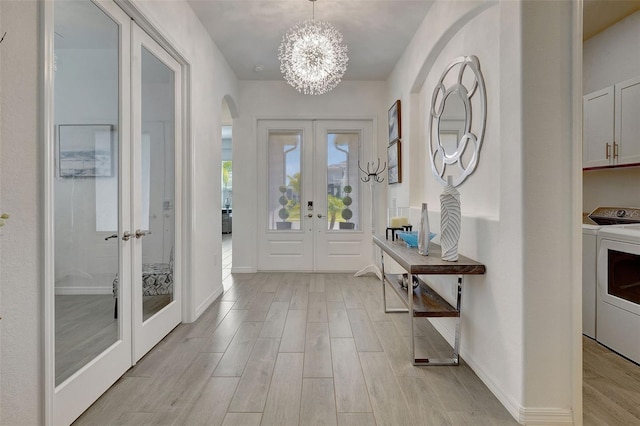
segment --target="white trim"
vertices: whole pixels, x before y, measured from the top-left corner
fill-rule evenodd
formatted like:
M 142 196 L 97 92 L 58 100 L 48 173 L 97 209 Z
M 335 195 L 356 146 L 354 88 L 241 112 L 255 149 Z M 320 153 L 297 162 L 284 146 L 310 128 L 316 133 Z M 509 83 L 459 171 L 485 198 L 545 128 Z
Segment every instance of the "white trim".
M 111 286 L 87 287 L 89 286 L 62 286 L 64 287 L 57 286 L 55 289 L 55 295 L 113 295 L 113 287 Z
M 197 308 L 195 312 L 196 314 L 196 318 L 200 317 L 206 310 L 218 297 L 222 295 L 224 290 L 221 284 L 217 289 L 206 298 Z
M 240 266 L 236 267 L 232 266 L 231 271 L 232 274 L 238 273 L 242 274 L 249 273 L 257 273 L 257 268 L 254 266 Z
M 54 27 L 53 2 L 46 1 L 41 3 L 42 27 L 43 38 L 42 59 L 43 64 L 41 105 L 43 118 L 43 154 L 44 186 L 43 190 L 44 202 L 43 227 L 44 231 L 43 240 L 43 253 L 44 257 L 43 272 L 43 293 L 44 313 L 43 317 L 44 345 L 44 424 L 48 426 L 54 424 L 55 369 L 55 297 L 54 292 L 55 278 L 54 205 L 54 148 L 55 144 L 54 135 L 54 80 L 53 75 L 54 41 Z
M 570 409 L 548 408 L 539 407 L 533 408 L 521 407 L 517 420 L 522 424 L 533 424 L 537 425 L 548 424 L 552 425 L 561 424 L 573 424 L 573 414 Z
M 573 128 L 572 163 L 572 217 L 578 218 L 583 209 L 582 139 L 583 121 L 582 108 L 583 80 L 583 0 L 572 2 L 573 8 L 572 53 L 572 90 L 573 96 L 572 115 Z M 572 328 L 571 341 L 572 379 L 571 399 L 574 422 L 581 425 L 583 417 L 583 364 L 582 311 L 582 230 L 581 222 L 574 219 L 572 226 L 572 234 L 571 269 L 573 278 L 571 283 L 572 297 Z

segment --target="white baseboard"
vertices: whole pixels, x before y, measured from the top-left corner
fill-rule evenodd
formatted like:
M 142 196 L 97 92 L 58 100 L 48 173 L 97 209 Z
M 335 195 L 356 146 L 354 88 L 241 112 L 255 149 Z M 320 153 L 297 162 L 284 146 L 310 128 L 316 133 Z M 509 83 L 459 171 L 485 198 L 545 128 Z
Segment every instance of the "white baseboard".
M 559 424 L 574 424 L 573 413 L 571 409 L 549 408 L 540 408 L 523 407 L 492 380 L 489 374 L 473 358 L 469 357 L 465 347 L 461 344 L 460 351 L 460 355 L 480 379 L 507 410 L 520 424 L 528 425 Z M 434 327 L 445 339 L 453 348 L 454 336 L 452 331 L 445 326 L 443 321 L 438 319 L 429 319 Z
M 195 314 L 195 319 L 199 318 L 202 313 L 223 293 L 223 287 L 221 284 L 215 291 L 204 300 L 201 304 L 197 306 Z
M 113 294 L 113 286 L 90 287 L 68 286 L 55 286 L 55 295 L 102 295 Z
M 548 408 L 544 408 L 540 407 L 534 408 L 521 407 L 518 421 L 522 424 L 528 425 L 559 424 L 574 424 L 572 410 L 568 409 Z
M 232 266 L 231 271 L 231 273 L 256 273 L 257 271 L 258 270 L 252 267 L 236 267 Z

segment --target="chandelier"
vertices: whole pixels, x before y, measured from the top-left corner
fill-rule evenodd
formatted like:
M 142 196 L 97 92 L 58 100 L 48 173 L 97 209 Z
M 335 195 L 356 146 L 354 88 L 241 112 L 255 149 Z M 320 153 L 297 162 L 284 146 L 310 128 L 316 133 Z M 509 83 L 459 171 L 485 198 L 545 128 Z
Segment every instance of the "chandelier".
M 315 20 L 315 0 L 308 0 L 313 2 L 313 18 L 294 25 L 283 37 L 279 48 L 278 58 L 281 63 L 280 69 L 287 83 L 303 94 L 316 95 L 324 94 L 337 86 L 340 82 L 346 70 L 348 60 L 346 43 L 344 45 L 342 35 L 334 26 L 327 22 Z

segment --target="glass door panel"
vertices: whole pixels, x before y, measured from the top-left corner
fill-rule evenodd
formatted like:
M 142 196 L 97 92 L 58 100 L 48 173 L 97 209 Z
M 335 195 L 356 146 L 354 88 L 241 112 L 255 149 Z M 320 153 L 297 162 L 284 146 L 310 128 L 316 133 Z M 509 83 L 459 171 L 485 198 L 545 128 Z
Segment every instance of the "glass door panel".
M 326 167 L 327 205 L 327 229 L 331 231 L 338 230 L 355 230 L 360 229 L 360 183 L 358 165 L 360 138 L 360 132 L 328 132 L 326 136 L 327 158 Z
M 268 171 L 269 199 L 268 218 L 269 230 L 301 230 L 300 214 L 301 176 L 301 149 L 302 133 L 298 131 L 281 131 L 275 130 L 269 132 L 268 141 Z
M 119 136 L 117 131 L 119 115 L 119 26 L 92 2 L 55 2 L 55 91 L 54 95 L 57 148 L 56 178 L 54 182 L 55 202 L 55 241 L 56 385 L 60 384 L 118 340 L 118 320 L 114 315 L 115 300 L 113 282 L 118 279 L 119 265 L 119 202 L 118 197 L 119 175 Z
M 175 102 L 174 97 L 175 77 L 173 71 L 169 68 L 144 47 L 142 47 L 142 98 L 141 177 L 142 203 L 140 227 L 135 233 L 142 243 L 142 280 L 143 322 L 174 300 L 174 276 L 173 272 L 175 239 L 175 217 L 173 208 L 175 203 L 175 181 L 174 176 L 175 148 Z

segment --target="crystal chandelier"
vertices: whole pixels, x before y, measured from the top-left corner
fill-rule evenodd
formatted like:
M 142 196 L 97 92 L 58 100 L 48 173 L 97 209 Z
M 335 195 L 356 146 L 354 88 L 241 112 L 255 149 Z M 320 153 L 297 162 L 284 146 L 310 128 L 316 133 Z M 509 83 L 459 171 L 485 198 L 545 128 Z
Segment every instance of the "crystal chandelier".
M 308 0 L 314 3 L 313 18 L 294 25 L 283 37 L 279 50 L 278 58 L 281 62 L 280 69 L 286 81 L 299 92 L 304 94 L 317 95 L 323 94 L 335 88 L 340 82 L 346 70 L 348 60 L 346 43 L 344 45 L 342 35 L 334 26 L 327 22 L 315 20 L 315 0 Z

